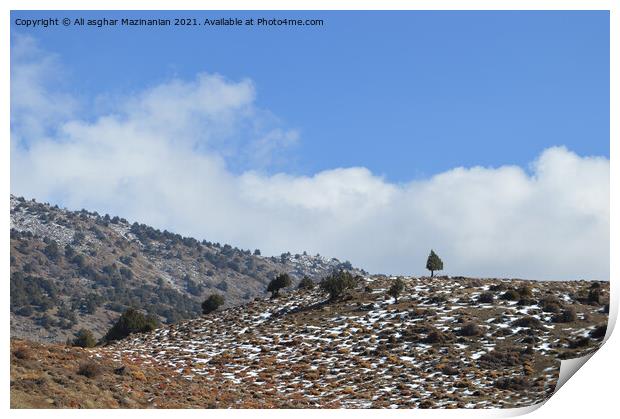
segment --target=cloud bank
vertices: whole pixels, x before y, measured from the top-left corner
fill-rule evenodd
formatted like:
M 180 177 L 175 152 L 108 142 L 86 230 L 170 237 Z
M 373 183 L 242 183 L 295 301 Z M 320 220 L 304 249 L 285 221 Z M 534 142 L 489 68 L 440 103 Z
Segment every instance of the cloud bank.
M 255 88 L 251 80 L 231 81 L 217 74 L 199 74 L 192 80 L 174 79 L 115 101 L 108 112 L 93 118 L 80 117 L 74 97 L 50 89 L 49 78 L 59 72 L 56 58 L 38 49 L 30 38 L 15 38 L 12 46 L 11 193 L 64 205 L 72 209 L 85 208 L 116 215 L 180 233 L 245 248 L 260 248 L 264 254 L 305 251 L 337 257 L 373 272 L 422 274 L 431 247 L 443 258 L 447 275 L 520 277 L 535 279 L 609 279 L 609 160 L 603 157 L 581 157 L 561 146 L 544 149 L 527 170 L 516 166 L 455 168 L 423 180 L 394 185 L 363 167 L 337 168 L 306 176 L 267 173 L 262 169 L 283 158 L 282 151 L 299 141 L 300 133 L 280 126 L 275 116 L 257 106 Z M 242 159 L 247 169 L 239 172 L 230 168 L 235 159 Z

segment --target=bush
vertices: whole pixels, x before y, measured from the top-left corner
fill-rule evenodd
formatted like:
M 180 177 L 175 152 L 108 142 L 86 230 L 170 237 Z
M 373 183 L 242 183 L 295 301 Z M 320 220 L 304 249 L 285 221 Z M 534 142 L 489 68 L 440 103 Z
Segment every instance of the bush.
M 599 287 L 589 289 L 588 298 L 587 300 L 589 304 L 593 304 L 596 305 L 600 304 L 601 293 L 600 288 L 600 284 Z
M 500 377 L 495 383 L 495 387 L 506 390 L 524 390 L 530 388 L 531 384 L 529 380 L 523 377 L 517 377 Z
M 532 296 L 532 290 L 530 286 L 528 285 L 523 285 L 517 289 L 517 293 L 518 292 L 520 297 L 525 298 L 531 298 Z
M 314 288 L 315 287 L 315 283 L 309 278 L 310 277 L 304 276 L 300 282 L 298 286 L 298 289 L 305 289 L 309 290 Z
M 53 240 L 44 248 L 43 252 L 48 258 L 49 260 L 53 261 L 57 261 L 60 255 L 60 250 L 58 245 L 55 240 L 54 242 Z
M 573 322 L 577 320 L 577 315 L 575 309 L 571 307 L 570 307 L 552 317 L 552 321 L 555 323 L 564 323 Z
M 464 324 L 458 332 L 461 336 L 469 336 L 467 337 L 477 336 L 481 335 L 483 332 L 481 328 L 476 324 L 471 322 L 469 323 Z
M 208 314 L 216 310 L 224 304 L 224 296 L 217 294 L 212 294 L 201 304 L 203 314 Z
M 32 352 L 28 347 L 24 346 L 19 346 L 13 353 L 14 356 L 19 359 L 26 360 L 31 359 L 32 357 Z
M 481 303 L 493 303 L 494 301 L 494 297 L 492 293 L 486 292 L 487 293 L 482 293 L 478 298 L 478 302 Z
M 350 272 L 340 270 L 331 274 L 320 282 L 320 288 L 330 294 L 330 300 L 334 300 L 342 296 L 347 291 L 354 288 L 357 284 L 358 278 L 354 277 Z
M 553 296 L 545 296 L 539 303 L 539 304 L 544 312 L 553 313 L 559 313 L 561 310 L 561 304 L 559 300 L 555 297 Z
M 75 338 L 72 342 L 72 346 L 76 346 L 84 348 L 89 348 L 95 346 L 97 342 L 93 334 L 90 330 L 86 329 L 81 329 L 75 334 Z
M 397 278 L 392 284 L 388 290 L 388 295 L 389 295 L 394 298 L 395 298 L 395 303 L 398 303 L 398 298 L 404 289 L 404 283 L 402 279 L 401 278 Z
M 492 285 L 490 288 L 491 291 L 503 291 L 507 288 L 505 284 L 500 282 L 499 284 Z
M 603 324 L 598 326 L 590 332 L 589 336 L 592 338 L 597 339 L 601 339 L 605 336 L 607 328 L 607 324 Z
M 267 292 L 271 292 L 271 298 L 275 298 L 279 296 L 279 290 L 286 287 L 290 286 L 292 282 L 290 276 L 286 273 L 281 273 L 268 283 Z
M 28 305 L 20 308 L 15 311 L 16 313 L 17 314 L 24 317 L 29 317 L 33 314 L 33 310 L 31 306 L 29 305 Z
M 88 378 L 93 378 L 101 374 L 101 368 L 99 364 L 92 361 L 88 361 L 80 365 L 77 373 Z
M 514 326 L 520 327 L 535 328 L 541 328 L 542 324 L 540 320 L 534 317 L 530 316 L 526 316 L 512 322 L 513 327 Z
M 508 290 L 503 294 L 502 294 L 500 298 L 503 300 L 511 300 L 516 301 L 520 299 L 520 296 L 517 290 L 511 289 L 509 290 Z
M 140 333 L 152 331 L 159 326 L 158 320 L 152 315 L 145 316 L 137 310 L 132 308 L 129 308 L 122 314 L 116 323 L 107 333 L 104 338 L 106 341 L 110 341 L 122 339 L 133 333 Z

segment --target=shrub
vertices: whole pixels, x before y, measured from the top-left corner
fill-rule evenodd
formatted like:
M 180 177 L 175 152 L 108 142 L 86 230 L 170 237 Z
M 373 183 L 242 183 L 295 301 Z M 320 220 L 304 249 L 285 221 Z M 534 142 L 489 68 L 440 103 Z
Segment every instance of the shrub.
M 605 336 L 607 328 L 607 324 L 603 324 L 598 326 L 590 332 L 589 336 L 592 338 L 597 339 L 601 339 Z
M 57 261 L 60 255 L 60 250 L 58 244 L 53 240 L 48 244 L 47 244 L 43 251 L 44 254 L 52 261 Z
M 267 292 L 271 292 L 271 298 L 276 298 L 279 294 L 280 289 L 290 286 L 292 282 L 290 276 L 286 273 L 281 273 L 268 283 Z
M 75 338 L 72 342 L 72 346 L 76 346 L 86 348 L 94 347 L 97 343 L 95 338 L 93 334 L 90 330 L 86 329 L 81 329 L 75 334 Z
M 107 333 L 104 338 L 106 341 L 110 341 L 122 339 L 133 333 L 141 333 L 151 331 L 159 326 L 158 320 L 152 315 L 145 316 L 137 310 L 132 308 L 129 308 L 122 314 L 118 320 Z
M 591 288 L 589 291 L 588 296 L 588 300 L 587 298 L 588 303 L 596 305 L 600 304 L 601 293 L 600 288 L 596 287 L 597 288 Z
M 571 307 L 570 307 L 552 317 L 552 321 L 555 323 L 565 323 L 572 322 L 577 320 L 577 317 L 575 309 Z
M 498 346 L 493 350 L 481 356 L 478 361 L 479 367 L 487 369 L 500 370 L 515 366 L 522 364 L 525 358 L 518 348 L 513 346 Z
M 481 328 L 476 324 L 471 322 L 465 324 L 459 329 L 458 333 L 462 336 L 468 336 L 468 337 L 481 335 L 483 332 Z
M 404 289 L 404 283 L 402 279 L 401 278 L 397 278 L 392 284 L 388 290 L 388 295 L 389 295 L 395 299 L 395 303 L 398 303 L 398 298 Z
M 530 316 L 526 316 L 512 322 L 512 326 L 523 327 L 534 328 L 538 328 L 542 327 L 542 324 L 540 320 L 534 317 Z
M 544 312 L 553 313 L 560 313 L 561 309 L 561 306 L 557 303 L 552 302 L 548 302 L 543 305 L 542 309 Z
M 587 337 L 580 337 L 569 342 L 569 347 L 574 349 L 583 347 L 588 346 L 590 342 L 590 338 L 586 336 Z
M 353 289 L 357 285 L 358 279 L 349 272 L 340 270 L 341 271 L 335 272 L 323 279 L 320 283 L 320 287 L 323 291 L 328 292 L 330 296 L 330 300 L 334 300 L 340 297 L 348 290 Z
M 431 277 L 433 277 L 435 271 L 443 270 L 443 262 L 439 257 L 432 249 L 427 259 L 426 268 L 427 270 L 431 271 Z
M 517 293 L 518 292 L 520 297 L 524 298 L 528 298 L 532 297 L 532 290 L 530 286 L 528 285 L 523 285 L 517 289 Z
M 494 301 L 494 297 L 492 293 L 486 292 L 487 293 L 482 293 L 478 298 L 478 302 L 481 303 L 493 303 Z
M 524 390 L 530 388 L 531 384 L 529 380 L 523 377 L 516 376 L 518 377 L 500 377 L 495 383 L 495 387 L 506 390 Z
M 554 296 L 545 296 L 544 298 L 540 300 L 539 304 L 544 312 L 555 313 L 559 313 L 561 310 L 561 304 L 559 300 Z
M 503 291 L 507 288 L 505 284 L 500 282 L 499 284 L 492 285 L 490 288 L 491 291 Z
M 503 300 L 511 300 L 516 301 L 520 299 L 520 295 L 519 294 L 516 290 L 512 289 L 508 289 L 504 294 L 502 294 L 500 298 Z
M 310 277 L 304 276 L 300 282 L 298 286 L 299 289 L 305 289 L 309 290 L 314 288 L 315 287 L 315 283 L 309 278 Z
M 216 310 L 224 304 L 224 297 L 219 294 L 212 294 L 201 304 L 203 314 L 208 314 Z
M 16 358 L 24 360 L 31 359 L 32 357 L 32 352 L 28 347 L 24 346 L 19 346 L 13 353 L 13 354 Z
M 99 364 L 92 361 L 88 361 L 80 365 L 77 373 L 88 378 L 93 378 L 101 374 L 101 368 Z
M 24 317 L 28 317 L 32 315 L 33 313 L 33 311 L 32 306 L 28 305 L 26 306 L 21 307 L 15 311 L 16 313 L 17 314 Z

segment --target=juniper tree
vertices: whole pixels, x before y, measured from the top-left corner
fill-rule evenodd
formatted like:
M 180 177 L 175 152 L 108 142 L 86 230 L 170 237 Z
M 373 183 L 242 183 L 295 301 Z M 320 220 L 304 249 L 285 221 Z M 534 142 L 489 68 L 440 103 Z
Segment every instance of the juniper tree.
M 75 334 L 75 338 L 71 342 L 72 346 L 77 346 L 81 347 L 86 348 L 94 347 L 97 342 L 93 334 L 90 330 L 82 328 Z
M 396 305 L 398 302 L 398 298 L 401 293 L 404 289 L 404 283 L 401 278 L 397 278 L 392 284 L 388 290 L 388 295 L 392 296 L 395 300 Z
M 129 308 L 123 313 L 111 329 L 107 333 L 103 339 L 107 341 L 119 340 L 124 338 L 133 333 L 142 333 L 151 331 L 159 327 L 159 321 L 152 315 L 145 315 L 133 308 Z
M 301 289 L 313 289 L 315 285 L 313 281 L 307 276 L 304 276 L 300 282 L 298 288 Z
M 444 270 L 443 269 L 443 263 L 442 261 L 434 251 L 435 250 L 431 250 L 427 260 L 426 267 L 427 270 L 431 271 L 431 277 L 435 276 L 434 275 L 434 271 Z
M 332 274 L 322 280 L 319 287 L 330 294 L 330 300 L 334 300 L 343 295 L 347 290 L 352 289 L 357 285 L 358 278 L 353 276 L 350 272 L 340 270 L 340 271 L 332 273 Z
M 224 297 L 219 294 L 212 294 L 201 304 L 203 314 L 208 314 L 218 309 L 222 305 L 224 304 Z
M 287 287 L 291 285 L 292 281 L 287 273 L 281 273 L 268 284 L 267 291 L 272 293 L 271 298 L 275 298 L 279 296 L 279 290 Z

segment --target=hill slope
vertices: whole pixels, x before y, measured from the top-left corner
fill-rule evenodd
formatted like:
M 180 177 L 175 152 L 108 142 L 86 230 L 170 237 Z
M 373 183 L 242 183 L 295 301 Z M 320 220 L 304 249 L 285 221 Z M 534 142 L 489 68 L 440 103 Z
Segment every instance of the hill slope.
M 316 281 L 336 269 L 349 268 L 356 273 L 364 273 L 345 262 L 320 256 L 282 254 L 278 257 L 262 257 L 259 251 L 242 250 L 229 245 L 197 240 L 136 223 L 130 224 L 124 219 L 85 211 L 71 211 L 11 195 L 11 336 L 43 341 L 63 341 L 84 326 L 101 336 L 126 307 L 134 306 L 158 315 L 162 321 L 170 323 L 200 315 L 200 304 L 208 294 L 215 292 L 225 295 L 226 308 L 244 303 L 264 294 L 267 283 L 279 272 L 288 272 L 296 283 L 305 275 Z
M 447 408 L 452 407 L 523 407 L 543 401 L 553 393 L 559 372 L 559 360 L 583 355 L 597 349 L 606 331 L 609 283 L 569 282 L 536 282 L 516 280 L 484 280 L 461 278 L 404 278 L 405 288 L 397 304 L 386 292 L 394 278 L 367 277 L 345 298 L 331 302 L 319 289 L 290 292 L 274 300 L 263 299 L 143 334 L 136 334 L 111 345 L 88 350 L 55 347 L 50 349 L 33 345 L 35 353 L 28 361 L 18 357 L 18 347 L 30 347 L 27 342 L 13 342 L 11 395 L 13 406 L 153 407 L 389 407 Z M 76 374 L 77 366 L 88 359 L 103 371 L 91 379 Z

